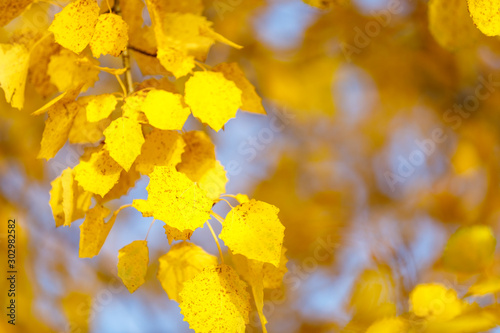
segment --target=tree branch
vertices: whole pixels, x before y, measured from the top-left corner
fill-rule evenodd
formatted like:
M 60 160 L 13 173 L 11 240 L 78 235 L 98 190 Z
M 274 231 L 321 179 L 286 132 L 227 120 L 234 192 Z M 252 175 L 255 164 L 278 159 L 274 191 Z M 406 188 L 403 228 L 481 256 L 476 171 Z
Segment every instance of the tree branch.
M 126 70 L 124 74 L 125 76 L 125 86 L 127 94 L 129 94 L 134 90 L 133 85 L 133 81 L 131 72 L 130 61 L 129 47 L 127 44 L 127 46 L 121 55 L 122 57 L 122 61 L 123 65 Z M 121 16 L 121 10 L 119 2 L 119 0 L 115 0 L 114 3 L 113 8 L 113 12 L 116 14 Z

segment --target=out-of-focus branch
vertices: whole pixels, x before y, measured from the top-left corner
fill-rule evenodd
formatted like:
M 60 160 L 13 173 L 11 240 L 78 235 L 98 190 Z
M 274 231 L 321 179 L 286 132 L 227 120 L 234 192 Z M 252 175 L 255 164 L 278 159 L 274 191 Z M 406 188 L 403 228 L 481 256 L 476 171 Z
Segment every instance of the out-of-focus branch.
M 132 92 L 134 90 L 130 64 L 130 60 L 129 47 L 128 45 L 122 53 L 122 61 L 123 65 L 126 70 L 124 74 L 125 76 L 124 83 L 125 81 L 125 86 L 127 93 L 128 94 Z M 115 0 L 114 3 L 113 8 L 113 12 L 117 15 L 121 15 L 121 10 L 119 0 Z

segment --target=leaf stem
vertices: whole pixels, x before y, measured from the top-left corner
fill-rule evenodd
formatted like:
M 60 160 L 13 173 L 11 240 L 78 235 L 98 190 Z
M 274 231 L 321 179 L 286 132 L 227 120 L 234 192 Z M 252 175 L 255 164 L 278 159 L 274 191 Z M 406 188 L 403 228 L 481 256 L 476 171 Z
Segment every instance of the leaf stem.
M 199 67 L 205 71 L 210 71 L 210 66 L 204 63 L 200 62 L 196 60 L 194 60 L 194 63 Z
M 214 217 L 222 224 L 224 223 L 224 219 L 219 215 L 216 213 L 212 211 L 211 212 L 212 216 Z
M 216 235 L 209 221 L 206 222 L 206 223 L 209 228 L 212 235 L 217 245 L 217 246 L 221 260 L 222 264 L 224 264 L 224 260 L 222 252 L 220 245 L 220 244 Z
M 116 210 L 114 214 L 116 214 L 117 215 L 120 211 L 124 209 L 125 208 L 134 206 L 131 204 L 127 204 L 125 205 L 124 205 L 120 207 Z
M 229 201 L 221 197 L 220 200 L 224 201 L 232 208 L 234 208 Z
M 155 219 L 154 217 L 148 229 L 145 239 L 147 241 L 148 236 L 153 225 L 156 220 Z
M 125 86 L 123 82 L 119 76 L 120 75 L 115 74 L 116 79 L 117 79 L 119 84 L 121 87 L 123 91 L 124 96 L 126 97 L 128 94 L 127 88 Z

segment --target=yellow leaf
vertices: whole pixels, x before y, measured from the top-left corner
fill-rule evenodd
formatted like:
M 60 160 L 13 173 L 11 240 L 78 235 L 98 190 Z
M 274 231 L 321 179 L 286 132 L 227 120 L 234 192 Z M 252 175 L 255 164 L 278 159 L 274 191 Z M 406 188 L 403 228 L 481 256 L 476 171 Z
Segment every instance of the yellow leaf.
M 448 239 L 443 255 L 443 262 L 445 267 L 450 270 L 465 273 L 474 273 L 486 267 L 492 261 L 496 245 L 496 240 L 490 227 L 485 225 L 475 225 L 460 228 Z
M 110 119 L 103 119 L 97 122 L 89 122 L 87 119 L 87 115 L 86 108 L 88 99 L 89 100 L 93 98 L 90 96 L 85 96 L 77 100 L 79 107 L 78 111 L 75 117 L 70 131 L 68 137 L 70 143 L 78 143 L 82 144 L 89 143 L 95 143 L 99 141 L 103 138 L 103 133 L 104 129 L 108 127 L 111 121 Z
M 30 53 L 30 62 L 28 72 L 28 80 L 35 89 L 38 94 L 44 99 L 52 95 L 57 91 L 57 87 L 50 82 L 50 77 L 47 72 L 50 59 L 53 55 L 59 53 L 63 48 L 54 41 L 54 37 L 50 35 L 46 37 L 40 34 L 40 38 L 36 42 L 35 49 L 32 49 Z
M 0 27 L 2 27 L 18 16 L 30 5 L 35 1 L 33 0 L 2 0 L 0 3 L 0 13 L 2 13 L 0 16 Z
M 53 55 L 50 59 L 47 71 L 50 77 L 50 82 L 54 84 L 60 92 L 82 86 L 80 90 L 85 91 L 89 88 L 94 86 L 95 82 L 99 80 L 99 71 L 96 67 L 97 61 L 83 56 L 79 56 L 67 50 L 62 50 L 59 54 Z
M 472 285 L 467 292 L 466 296 L 483 296 L 489 294 L 494 294 L 500 292 L 500 276 L 494 276 L 481 279 Z
M 241 108 L 242 110 L 254 113 L 261 114 L 267 114 L 262 104 L 262 101 L 259 95 L 256 93 L 255 88 L 247 79 L 245 75 L 238 65 L 239 64 L 232 62 L 234 63 L 222 63 L 212 68 L 213 71 L 222 73 L 227 80 L 233 81 L 236 85 L 242 92 L 241 99 L 242 103 Z
M 150 175 L 150 181 L 147 187 L 148 195 L 148 200 L 153 210 L 153 215 L 156 219 L 164 221 L 168 225 L 181 231 L 188 230 L 193 231 L 202 226 L 209 218 L 212 205 L 212 201 L 206 196 L 206 192 L 202 190 L 185 175 L 177 171 L 172 167 L 159 166 L 154 168 L 154 171 Z
M 305 3 L 311 6 L 316 7 L 323 10 L 328 9 L 333 7 L 336 2 L 340 2 L 343 0 L 303 0 Z
M 476 149 L 475 145 L 470 142 L 466 141 L 460 141 L 452 158 L 452 165 L 456 173 L 463 175 L 471 172 L 478 169 L 481 165 L 481 160 Z
M 90 296 L 86 294 L 79 292 L 70 292 L 61 299 L 61 303 L 63 311 L 66 317 L 69 325 L 67 326 L 77 330 L 78 332 L 83 333 L 89 332 L 89 322 L 92 306 L 92 300 Z
M 64 145 L 68 139 L 68 135 L 71 129 L 74 119 L 80 108 L 79 104 L 75 101 L 72 101 L 64 103 L 57 103 L 49 110 L 47 119 L 45 122 L 45 127 L 42 138 L 40 151 L 37 158 L 44 158 L 48 160 L 54 157 L 57 153 Z
M 369 324 L 380 318 L 387 317 L 391 317 L 396 315 L 396 307 L 395 303 L 396 299 L 394 281 L 389 267 L 385 265 L 379 265 L 374 269 L 365 269 L 356 280 L 351 297 L 349 307 L 354 311 L 353 319 L 358 322 Z
M 143 144 L 140 156 L 136 159 L 136 169 L 143 174 L 150 174 L 153 170 L 154 166 L 170 166 L 175 167 L 181 160 L 181 155 L 184 151 L 185 144 L 184 141 L 179 133 L 174 131 L 164 131 L 156 129 L 146 135 L 144 144 Z
M 200 188 L 206 191 L 209 198 L 215 201 L 219 198 L 221 194 L 225 193 L 225 186 L 228 180 L 226 176 L 226 173 L 224 168 L 219 161 L 215 161 L 214 167 L 207 170 L 207 171 L 197 182 Z
M 142 109 L 151 125 L 159 129 L 166 130 L 181 130 L 190 113 L 190 109 L 184 106 L 181 99 L 183 96 L 162 90 L 154 89 L 149 91 L 143 104 L 142 105 Z
M 146 92 L 142 91 L 137 92 L 125 98 L 124 103 L 122 107 L 122 113 L 123 117 L 129 118 L 137 122 L 147 124 L 148 122 L 146 117 L 141 110 L 142 105 L 146 97 Z
M 200 27 L 200 35 L 203 36 L 208 37 L 214 40 L 225 44 L 235 48 L 237 49 L 241 49 L 244 47 L 242 46 L 237 44 L 228 39 L 223 36 L 212 30 L 210 25 L 204 25 Z
M 466 2 L 461 0 L 430 0 L 428 6 L 429 30 L 438 43 L 445 49 L 452 51 L 471 45 L 475 42 L 480 34 L 470 18 Z
M 120 277 L 131 294 L 144 283 L 149 261 L 149 253 L 147 245 L 147 241 L 135 241 L 119 250 L 118 259 L 118 276 Z
M 63 205 L 63 193 L 61 177 L 58 177 L 51 182 L 51 187 L 49 204 L 51 207 L 56 227 L 63 226 L 65 221 Z
M 129 0 L 120 2 L 121 11 L 121 15 L 129 27 L 129 35 L 133 34 L 135 31 L 140 30 L 144 22 L 143 16 L 142 15 L 144 7 L 144 3 L 143 0 Z M 134 45 L 134 43 L 131 44 Z
M 43 114 L 47 112 L 52 109 L 64 108 L 64 104 L 72 102 L 76 99 L 80 92 L 81 87 L 77 87 L 77 88 L 66 91 L 56 97 L 31 114 L 31 115 L 36 116 Z
M 111 158 L 106 150 L 101 150 L 98 152 L 93 153 L 88 161 L 82 160 L 80 162 L 74 169 L 75 173 L 75 178 L 78 182 L 86 191 L 103 196 L 110 191 L 113 186 L 118 182 L 122 168 Z
M 154 11 L 154 29 L 158 47 L 158 58 L 163 66 L 177 77 L 183 76 L 189 73 L 194 66 L 194 58 L 204 61 L 209 50 L 214 42 L 213 38 L 204 36 L 200 33 L 203 27 L 210 29 L 211 23 L 205 17 L 189 13 L 176 13 L 160 12 Z M 176 61 L 171 61 L 171 59 L 176 59 Z
M 250 201 L 249 197 L 245 194 L 241 194 L 239 193 L 236 195 L 236 199 L 240 204 L 243 203 Z
M 425 318 L 431 321 L 447 321 L 459 315 L 464 309 L 465 305 L 457 296 L 456 292 L 452 289 L 448 289 L 444 286 L 439 284 L 432 283 L 428 284 L 418 284 L 413 290 L 410 295 L 410 309 L 416 316 Z
M 370 325 L 366 332 L 367 333 L 407 333 L 409 328 L 407 323 L 404 319 L 397 317 L 393 317 L 391 318 L 387 318 L 381 319 Z
M 99 15 L 95 30 L 95 31 L 90 42 L 90 46 L 93 56 L 97 58 L 101 55 L 105 55 L 110 54 L 116 57 L 127 47 L 128 39 L 128 24 L 118 15 L 110 13 Z
M 182 154 L 182 161 L 178 164 L 177 169 L 187 175 L 192 181 L 198 181 L 209 169 L 213 168 L 216 160 L 215 155 L 215 147 L 210 138 L 204 131 L 190 131 L 183 134 L 182 137 L 185 143 L 184 151 Z
M 280 261 L 285 227 L 281 223 L 277 215 L 279 211 L 277 207 L 261 201 L 252 200 L 239 205 L 232 209 L 227 215 L 225 219 L 220 237 L 233 253 L 238 253 L 252 259 L 272 264 L 278 268 Z
M 500 305 L 495 304 L 464 313 L 450 320 L 442 322 L 443 321 L 433 322 L 427 322 L 422 332 L 427 333 L 470 333 L 485 332 L 500 326 Z
M 256 260 L 248 259 L 244 256 L 237 254 L 233 255 L 233 260 L 236 268 L 239 274 L 247 281 L 251 288 L 253 297 L 256 307 L 261 324 L 263 333 L 267 333 L 266 325 L 267 321 L 263 313 L 264 301 L 263 267 L 264 263 Z
M 55 107 L 53 106 L 57 104 L 62 100 L 63 100 L 65 96 L 69 93 L 69 91 L 65 91 L 45 104 L 41 107 L 32 113 L 31 115 L 36 116 L 46 113 L 50 108 Z M 75 99 L 77 95 L 76 94 L 72 100 L 74 100 Z
M 53 32 L 57 43 L 70 50 L 76 53 L 82 52 L 91 40 L 99 14 L 99 6 L 95 0 L 78 0 L 66 6 L 60 13 L 56 14 L 52 23 L 49 28 L 49 31 Z
M 193 232 L 192 230 L 187 230 L 181 231 L 166 224 L 162 227 L 164 227 L 166 236 L 169 243 L 170 244 L 174 241 L 181 240 L 185 241 L 186 240 L 190 240 L 191 236 L 192 236 Z
M 217 200 L 221 194 L 225 193 L 225 186 L 227 182 L 227 178 L 223 167 L 215 158 L 215 147 L 206 133 L 199 131 L 191 131 L 184 134 L 183 138 L 186 143 L 186 147 L 182 157 L 182 162 L 177 166 L 177 170 L 182 172 L 188 176 L 192 181 L 197 183 L 201 189 L 206 191 L 209 198 L 213 200 Z
M 104 134 L 106 138 L 106 143 L 105 147 L 109 152 L 111 157 L 127 171 L 128 171 L 137 157 L 141 153 L 141 148 L 145 140 L 142 132 L 142 128 L 140 124 L 133 120 L 125 117 L 120 117 L 112 122 L 104 131 Z
M 2 69 L 0 72 L 0 85 L 4 91 L 6 101 L 14 107 L 18 109 L 22 109 L 24 104 L 24 97 L 25 85 L 27 77 L 29 62 L 29 53 L 24 45 L 16 44 L 0 44 L 0 66 Z
M 74 173 L 71 168 L 67 168 L 62 173 L 60 177 L 61 181 L 62 197 L 62 203 L 64 219 L 64 226 L 71 226 L 71 223 L 76 220 L 84 217 L 91 203 L 91 193 L 83 191 L 74 180 Z
M 286 265 L 288 261 L 286 254 L 286 249 L 283 245 L 280 262 L 278 267 L 268 263 L 264 263 L 263 268 L 263 284 L 264 288 L 273 289 L 280 288 L 282 284 L 284 275 L 288 272 Z
M 107 223 L 104 222 L 104 218 L 111 212 L 106 208 L 98 204 L 87 212 L 87 215 L 84 222 L 80 226 L 80 232 L 79 255 L 80 258 L 90 258 L 98 255 L 115 221 L 114 217 Z
M 135 209 L 142 213 L 143 217 L 152 217 L 153 215 L 153 209 L 147 200 L 139 199 L 134 199 L 132 205 Z
M 500 34 L 500 11 L 497 9 L 500 8 L 500 0 L 467 0 L 468 7 L 470 15 L 474 23 L 479 30 L 484 34 L 488 36 L 496 36 Z
M 217 258 L 206 252 L 200 247 L 192 243 L 183 241 L 172 246 L 168 252 L 159 258 L 159 267 L 157 277 L 166 293 L 170 299 L 180 302 L 179 294 L 182 290 L 184 283 L 193 278 L 206 267 L 217 265 Z
M 101 94 L 103 95 L 92 96 L 89 102 L 86 107 L 87 120 L 90 122 L 97 122 L 103 119 L 108 118 L 110 114 L 114 111 L 117 103 L 116 97 L 112 94 Z
M 248 301 L 249 296 L 246 290 L 246 284 L 240 280 L 238 276 L 230 266 L 224 265 L 206 268 L 192 279 L 185 282 L 182 292 L 180 294 L 181 300 L 180 304 L 181 312 L 184 316 L 184 320 L 188 322 L 190 327 L 198 333 L 211 332 L 230 332 L 241 333 L 245 332 L 245 326 L 249 321 L 249 316 L 250 306 Z
M 191 73 L 191 70 L 195 67 L 195 63 L 194 56 L 190 56 L 185 54 L 185 52 L 181 51 L 169 46 L 165 46 L 157 50 L 157 57 L 163 67 L 173 74 L 176 77 L 181 77 Z
M 185 101 L 190 107 L 194 116 L 217 131 L 221 129 L 228 120 L 235 117 L 238 109 L 241 105 L 241 91 L 234 82 L 227 80 L 222 73 L 212 72 L 196 72 L 187 82 L 185 88 Z
M 175 1 L 153 0 L 147 0 L 148 8 L 152 8 L 156 11 L 164 13 L 191 13 L 201 15 L 204 8 L 202 0 Z
M 132 169 L 127 172 L 123 169 L 121 173 L 118 181 L 107 194 L 103 196 L 95 195 L 94 197 L 98 203 L 103 203 L 115 199 L 117 199 L 127 194 L 130 189 L 134 187 L 136 182 L 140 177 L 140 173 L 133 169 Z

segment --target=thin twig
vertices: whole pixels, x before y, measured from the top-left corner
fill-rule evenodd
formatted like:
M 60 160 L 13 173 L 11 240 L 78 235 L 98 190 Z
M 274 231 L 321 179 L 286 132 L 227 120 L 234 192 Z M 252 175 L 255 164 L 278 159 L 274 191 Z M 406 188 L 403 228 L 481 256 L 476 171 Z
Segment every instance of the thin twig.
M 223 224 L 224 220 L 221 216 L 216 213 L 212 211 L 211 212 L 212 216 L 216 218 L 221 224 Z
M 220 245 L 220 244 L 216 235 L 212 227 L 209 222 L 208 220 L 207 222 L 206 222 L 208 226 L 215 241 L 216 242 L 220 257 L 221 257 L 221 263 L 224 264 L 224 260 L 222 252 Z
M 147 241 L 148 236 L 153 225 L 156 220 L 155 219 L 154 217 L 148 229 L 145 239 Z
M 122 59 L 123 67 L 128 69 L 124 72 L 125 78 L 125 86 L 126 96 L 132 92 L 133 92 L 133 82 L 130 65 L 130 55 L 128 51 L 128 44 L 125 50 L 121 53 Z M 121 10 L 119 2 L 119 0 L 115 0 L 114 5 L 112 11 L 117 15 L 121 15 Z
M 150 53 L 134 46 L 130 45 L 128 45 L 128 49 L 142 54 L 148 56 L 153 57 L 157 57 L 157 53 Z

